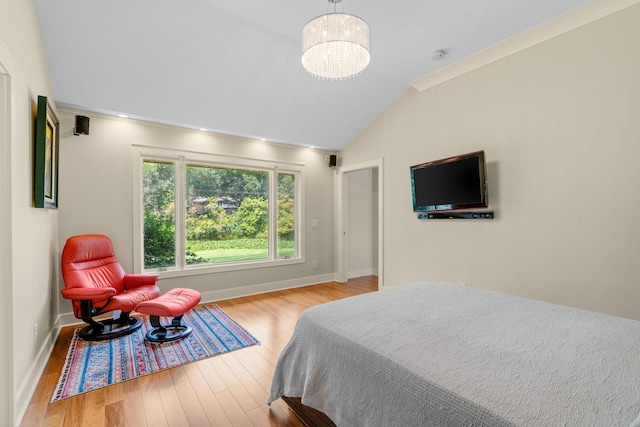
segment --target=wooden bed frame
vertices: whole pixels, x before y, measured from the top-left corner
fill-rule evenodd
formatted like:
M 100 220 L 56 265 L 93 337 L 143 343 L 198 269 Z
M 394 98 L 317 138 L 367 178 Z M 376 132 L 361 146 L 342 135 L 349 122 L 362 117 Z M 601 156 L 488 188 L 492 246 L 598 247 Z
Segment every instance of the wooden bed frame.
M 301 398 L 297 397 L 287 397 L 283 396 L 282 399 L 291 409 L 294 413 L 302 422 L 306 427 L 336 427 L 332 420 L 323 413 L 313 408 L 307 406 L 301 403 Z

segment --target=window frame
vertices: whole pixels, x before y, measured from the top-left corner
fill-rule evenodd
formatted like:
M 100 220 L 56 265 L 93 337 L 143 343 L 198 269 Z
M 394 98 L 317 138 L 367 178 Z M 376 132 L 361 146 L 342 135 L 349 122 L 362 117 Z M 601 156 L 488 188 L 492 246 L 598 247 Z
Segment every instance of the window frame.
M 270 267 L 304 263 L 304 188 L 305 165 L 301 164 L 271 161 L 253 158 L 221 155 L 193 151 L 164 149 L 134 144 L 132 158 L 133 168 L 133 270 L 137 273 L 159 273 L 161 277 L 168 278 Z M 269 174 L 268 203 L 269 219 L 268 259 L 207 264 L 187 265 L 184 255 L 186 248 L 185 236 L 186 218 L 185 193 L 186 189 L 186 165 L 196 165 L 264 171 Z M 176 228 L 175 232 L 176 266 L 172 267 L 148 269 L 144 268 L 144 234 L 143 181 L 143 164 L 145 160 L 175 163 L 175 196 Z M 278 258 L 277 246 L 278 242 L 277 222 L 278 208 L 278 173 L 295 174 L 295 209 L 294 213 L 295 227 L 295 239 L 294 243 L 298 255 L 287 258 Z

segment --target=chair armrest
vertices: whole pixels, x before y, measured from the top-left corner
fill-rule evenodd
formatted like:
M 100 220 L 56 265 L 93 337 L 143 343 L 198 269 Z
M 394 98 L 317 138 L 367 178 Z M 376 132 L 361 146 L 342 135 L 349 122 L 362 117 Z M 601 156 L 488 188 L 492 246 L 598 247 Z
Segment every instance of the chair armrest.
M 159 274 L 124 274 L 124 287 L 129 290 L 136 288 L 143 285 L 154 285 L 158 282 L 159 278 Z
M 62 289 L 61 293 L 64 298 L 74 300 L 81 300 L 104 299 L 108 298 L 116 294 L 116 289 L 109 287 L 102 287 L 98 288 L 70 288 Z

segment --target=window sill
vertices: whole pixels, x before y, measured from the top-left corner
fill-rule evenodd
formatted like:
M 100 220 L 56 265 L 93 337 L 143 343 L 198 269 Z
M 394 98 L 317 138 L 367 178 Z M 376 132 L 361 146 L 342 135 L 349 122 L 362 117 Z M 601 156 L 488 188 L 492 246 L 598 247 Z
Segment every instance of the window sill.
M 214 265 L 196 266 L 189 266 L 184 269 L 161 269 L 145 270 L 144 273 L 156 273 L 160 274 L 160 278 L 175 278 L 218 273 L 234 271 L 239 271 L 251 269 L 265 268 L 290 265 L 297 264 L 301 264 L 305 262 L 304 258 L 299 257 L 287 259 L 269 260 L 246 261 L 234 263 L 223 263 Z

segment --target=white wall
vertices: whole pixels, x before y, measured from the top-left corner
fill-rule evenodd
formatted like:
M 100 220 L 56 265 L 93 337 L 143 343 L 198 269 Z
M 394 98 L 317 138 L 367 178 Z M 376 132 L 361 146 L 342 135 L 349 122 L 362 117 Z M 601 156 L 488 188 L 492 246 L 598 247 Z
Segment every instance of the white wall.
M 54 320 L 57 316 L 57 302 L 51 297 L 57 288 L 57 251 L 58 211 L 32 208 L 32 164 L 35 109 L 38 95 L 45 95 L 53 102 L 53 94 L 48 75 L 33 2 L 20 0 L 0 1 L 0 74 L 9 75 L 3 79 L 8 87 L 8 115 L 8 123 L 4 123 L 3 136 L 8 134 L 9 142 L 0 137 L 1 154 L 9 156 L 10 162 L 3 160 L 2 178 L 9 181 L 3 182 L 2 239 L 2 298 L 11 305 L 8 315 L 3 314 L 3 334 L 8 337 L 9 348 L 3 348 L 2 404 L 1 425 L 13 425 L 20 419 L 25 410 L 56 336 Z M 34 324 L 38 325 L 37 336 L 34 336 Z M 10 255 L 3 253 L 10 250 Z
M 343 166 L 381 157 L 385 158 L 384 258 L 385 283 L 387 287 L 401 286 L 414 281 L 445 280 L 639 319 L 640 227 L 636 217 L 640 209 L 640 48 L 640 5 L 636 4 L 420 92 L 412 88 L 340 153 Z M 408 169 L 410 165 L 482 149 L 486 151 L 488 162 L 490 207 L 497 212 L 495 221 L 451 220 L 418 221 L 412 211 Z
M 205 301 L 295 286 L 310 284 L 334 279 L 333 251 L 334 247 L 333 220 L 334 175 L 325 158 L 326 153 L 308 149 L 239 138 L 82 112 L 61 110 L 60 197 L 60 251 L 68 237 L 79 234 L 100 233 L 111 237 L 118 258 L 126 271 L 133 272 L 133 199 L 132 144 L 291 163 L 304 165 L 305 183 L 303 202 L 305 207 L 304 232 L 305 262 L 302 264 L 195 275 L 176 278 L 161 277 L 160 286 L 163 292 L 176 287 L 186 287 L 200 291 Z M 88 116 L 90 120 L 90 135 L 73 136 L 75 113 Z M 70 302 L 59 297 L 63 325 L 73 320 Z M 318 219 L 318 227 L 312 227 L 312 219 Z M 317 267 L 313 269 L 312 260 L 317 260 Z

